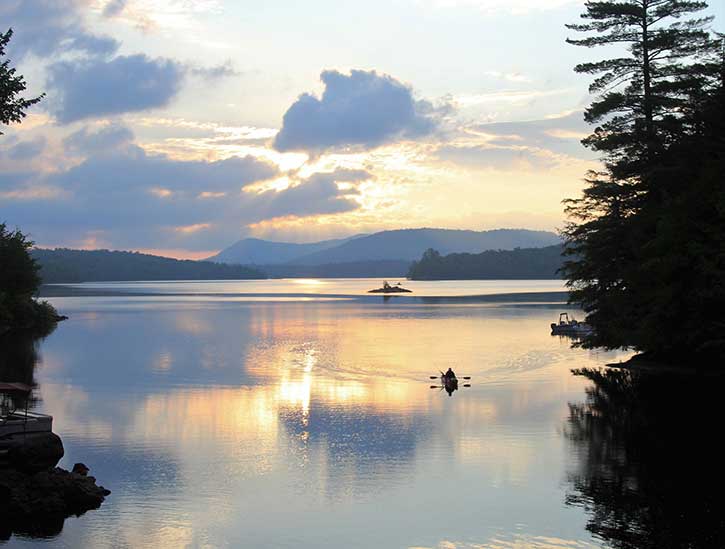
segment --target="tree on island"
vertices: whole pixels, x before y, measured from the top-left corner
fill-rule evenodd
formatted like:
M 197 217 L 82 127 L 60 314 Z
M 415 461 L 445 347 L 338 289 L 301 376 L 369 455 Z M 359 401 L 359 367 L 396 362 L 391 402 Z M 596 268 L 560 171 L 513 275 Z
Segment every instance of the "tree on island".
M 695 355 L 704 358 L 721 357 L 725 352 L 725 337 L 720 313 L 725 302 L 725 191 L 723 177 L 725 170 L 725 65 L 722 53 L 722 38 L 707 31 L 712 17 L 687 18 L 707 7 L 705 2 L 673 0 L 626 0 L 615 2 L 587 0 L 582 18 L 588 22 L 567 27 L 591 35 L 567 42 L 586 47 L 613 45 L 627 48 L 624 56 L 578 65 L 574 70 L 596 76 L 589 90 L 598 96 L 585 112 L 585 120 L 598 126 L 582 143 L 602 155 L 604 170 L 589 173 L 582 197 L 567 201 L 567 212 L 572 220 L 565 228 L 567 262 L 562 270 L 572 291 L 572 301 L 582 305 L 594 330 L 584 346 L 610 348 L 629 347 L 663 360 L 678 360 Z
M 9 231 L 4 223 L 0 223 L 0 333 L 13 327 L 28 329 L 41 333 L 49 331 L 58 319 L 55 309 L 46 302 L 38 302 L 32 297 L 36 294 L 41 281 L 38 273 L 39 267 L 29 253 L 33 243 L 19 230 Z M 22 75 L 17 75 L 9 60 L 5 60 L 0 63 L 0 123 L 5 125 L 15 122 L 19 122 L 25 117 L 27 109 L 41 100 L 43 95 L 29 100 L 20 96 L 27 86 Z M 4 34 L 0 33 L 0 59 L 5 56 L 5 49 L 12 35 L 12 28 Z

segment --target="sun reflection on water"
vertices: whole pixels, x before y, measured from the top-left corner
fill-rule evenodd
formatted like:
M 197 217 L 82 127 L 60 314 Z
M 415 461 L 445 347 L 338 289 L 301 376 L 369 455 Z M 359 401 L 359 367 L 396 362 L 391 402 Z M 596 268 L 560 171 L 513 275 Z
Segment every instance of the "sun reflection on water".
M 400 534 L 393 521 L 417 525 L 428 534 L 420 540 L 457 539 L 433 534 L 439 513 L 467 513 L 468 539 L 484 539 L 479 547 L 566 546 L 566 537 L 542 536 L 533 525 L 525 537 L 505 539 L 479 525 L 510 523 L 513 492 L 532 486 L 550 498 L 560 493 L 550 466 L 561 453 L 557 428 L 567 411 L 565 395 L 581 391 L 582 383 L 570 377 L 568 370 L 600 359 L 551 338 L 546 330 L 549 312 L 425 306 L 268 304 L 166 310 L 158 313 L 101 313 L 68 325 L 43 346 L 44 361 L 53 366 L 41 371 L 42 406 L 53 415 L 70 460 L 93 458 L 94 475 L 111 477 L 113 496 L 96 515 L 86 516 L 83 529 L 69 522 L 66 529 L 77 546 L 96 538 L 113 547 L 109 528 L 127 545 L 145 539 L 168 544 L 260 546 L 254 542 L 281 536 L 293 547 L 301 531 L 307 537 L 303 546 L 325 546 L 314 532 L 340 528 L 327 546 L 335 546 L 352 531 L 381 548 L 377 532 L 360 532 L 360 523 L 375 523 Z M 471 387 L 450 397 L 431 388 L 430 377 L 449 366 L 473 378 Z M 546 506 L 540 513 L 555 513 L 555 506 Z M 454 547 L 477 547 L 452 541 Z

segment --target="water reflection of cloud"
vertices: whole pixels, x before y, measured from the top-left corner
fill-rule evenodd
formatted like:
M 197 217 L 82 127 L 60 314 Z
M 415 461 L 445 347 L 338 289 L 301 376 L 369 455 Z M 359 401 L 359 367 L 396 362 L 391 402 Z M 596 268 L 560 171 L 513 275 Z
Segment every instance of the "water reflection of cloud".
M 340 532 L 371 519 L 394 521 L 400 508 L 420 502 L 422 514 L 410 520 L 424 522 L 420 539 L 430 543 L 440 509 L 461 512 L 461 505 L 471 506 L 463 540 L 481 539 L 482 523 L 513 525 L 510 510 L 517 505 L 510 491 L 532 486 L 550 495 L 551 460 L 558 459 L 561 443 L 556 428 L 567 411 L 561 395 L 582 388 L 570 380 L 568 365 L 588 360 L 587 352 L 554 347 L 547 328 L 551 311 L 439 306 L 195 303 L 186 306 L 99 311 L 97 321 L 75 317 L 42 346 L 47 361 L 60 366 L 42 370 L 41 386 L 46 409 L 55 415 L 59 433 L 68 443 L 69 456 L 86 457 L 102 482 L 114 478 L 113 494 L 100 536 L 107 540 L 109 530 L 126 544 L 243 544 L 272 535 L 283 543 L 300 539 L 295 527 L 303 529 L 307 541 L 316 539 L 315 528 L 340 520 Z M 428 376 L 449 365 L 474 378 L 473 387 L 450 397 L 429 389 Z M 517 541 L 544 548 L 544 537 L 527 536 Z M 515 541 L 483 535 L 503 547 L 516 547 Z M 538 523 L 544 524 L 556 510 L 547 507 Z M 79 526 L 70 539 L 88 536 Z M 116 466 L 121 479 L 108 470 Z M 377 539 L 385 539 L 384 525 Z

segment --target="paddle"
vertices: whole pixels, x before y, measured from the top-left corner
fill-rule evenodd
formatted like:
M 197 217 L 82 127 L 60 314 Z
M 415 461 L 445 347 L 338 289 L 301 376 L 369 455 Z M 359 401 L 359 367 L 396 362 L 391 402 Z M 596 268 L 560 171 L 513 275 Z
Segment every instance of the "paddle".
M 464 376 L 460 378 L 456 378 L 458 379 L 471 380 L 471 376 Z M 438 376 L 430 376 L 430 379 L 437 379 L 440 377 Z

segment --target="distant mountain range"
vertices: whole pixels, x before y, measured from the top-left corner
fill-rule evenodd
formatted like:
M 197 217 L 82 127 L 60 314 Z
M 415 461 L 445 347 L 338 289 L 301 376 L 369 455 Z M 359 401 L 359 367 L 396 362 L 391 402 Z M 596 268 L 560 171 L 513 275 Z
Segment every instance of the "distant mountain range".
M 288 265 L 307 266 L 376 261 L 413 261 L 419 259 L 427 249 L 432 248 L 444 255 L 452 253 L 478 253 L 489 250 L 509 250 L 517 248 L 536 248 L 559 244 L 561 239 L 553 232 L 518 229 L 501 229 L 485 231 L 455 230 L 423 228 L 385 231 L 367 235 L 357 235 L 349 238 L 302 244 L 273 242 L 259 239 L 243 239 L 207 260 L 220 263 L 256 265 Z
M 339 246 L 357 237 L 353 236 L 348 238 L 327 240 L 318 242 L 301 244 L 293 243 L 277 242 L 253 238 L 242 239 L 206 260 L 218 263 L 266 265 L 289 263 L 301 257 Z
M 139 280 L 189 280 L 314 277 L 350 277 L 401 278 L 410 273 L 414 278 L 520 278 L 553 276 L 560 259 L 557 252 L 541 248 L 561 244 L 559 237 L 551 232 L 511 229 L 476 231 L 433 229 L 409 229 L 389 231 L 306 244 L 272 242 L 258 239 L 243 239 L 206 261 L 178 260 L 133 252 L 99 250 L 33 249 L 31 253 L 41 266 L 40 275 L 45 283 Z M 428 248 L 438 251 L 435 261 L 421 259 Z M 487 253 L 492 250 L 510 250 L 521 248 L 517 253 Z

